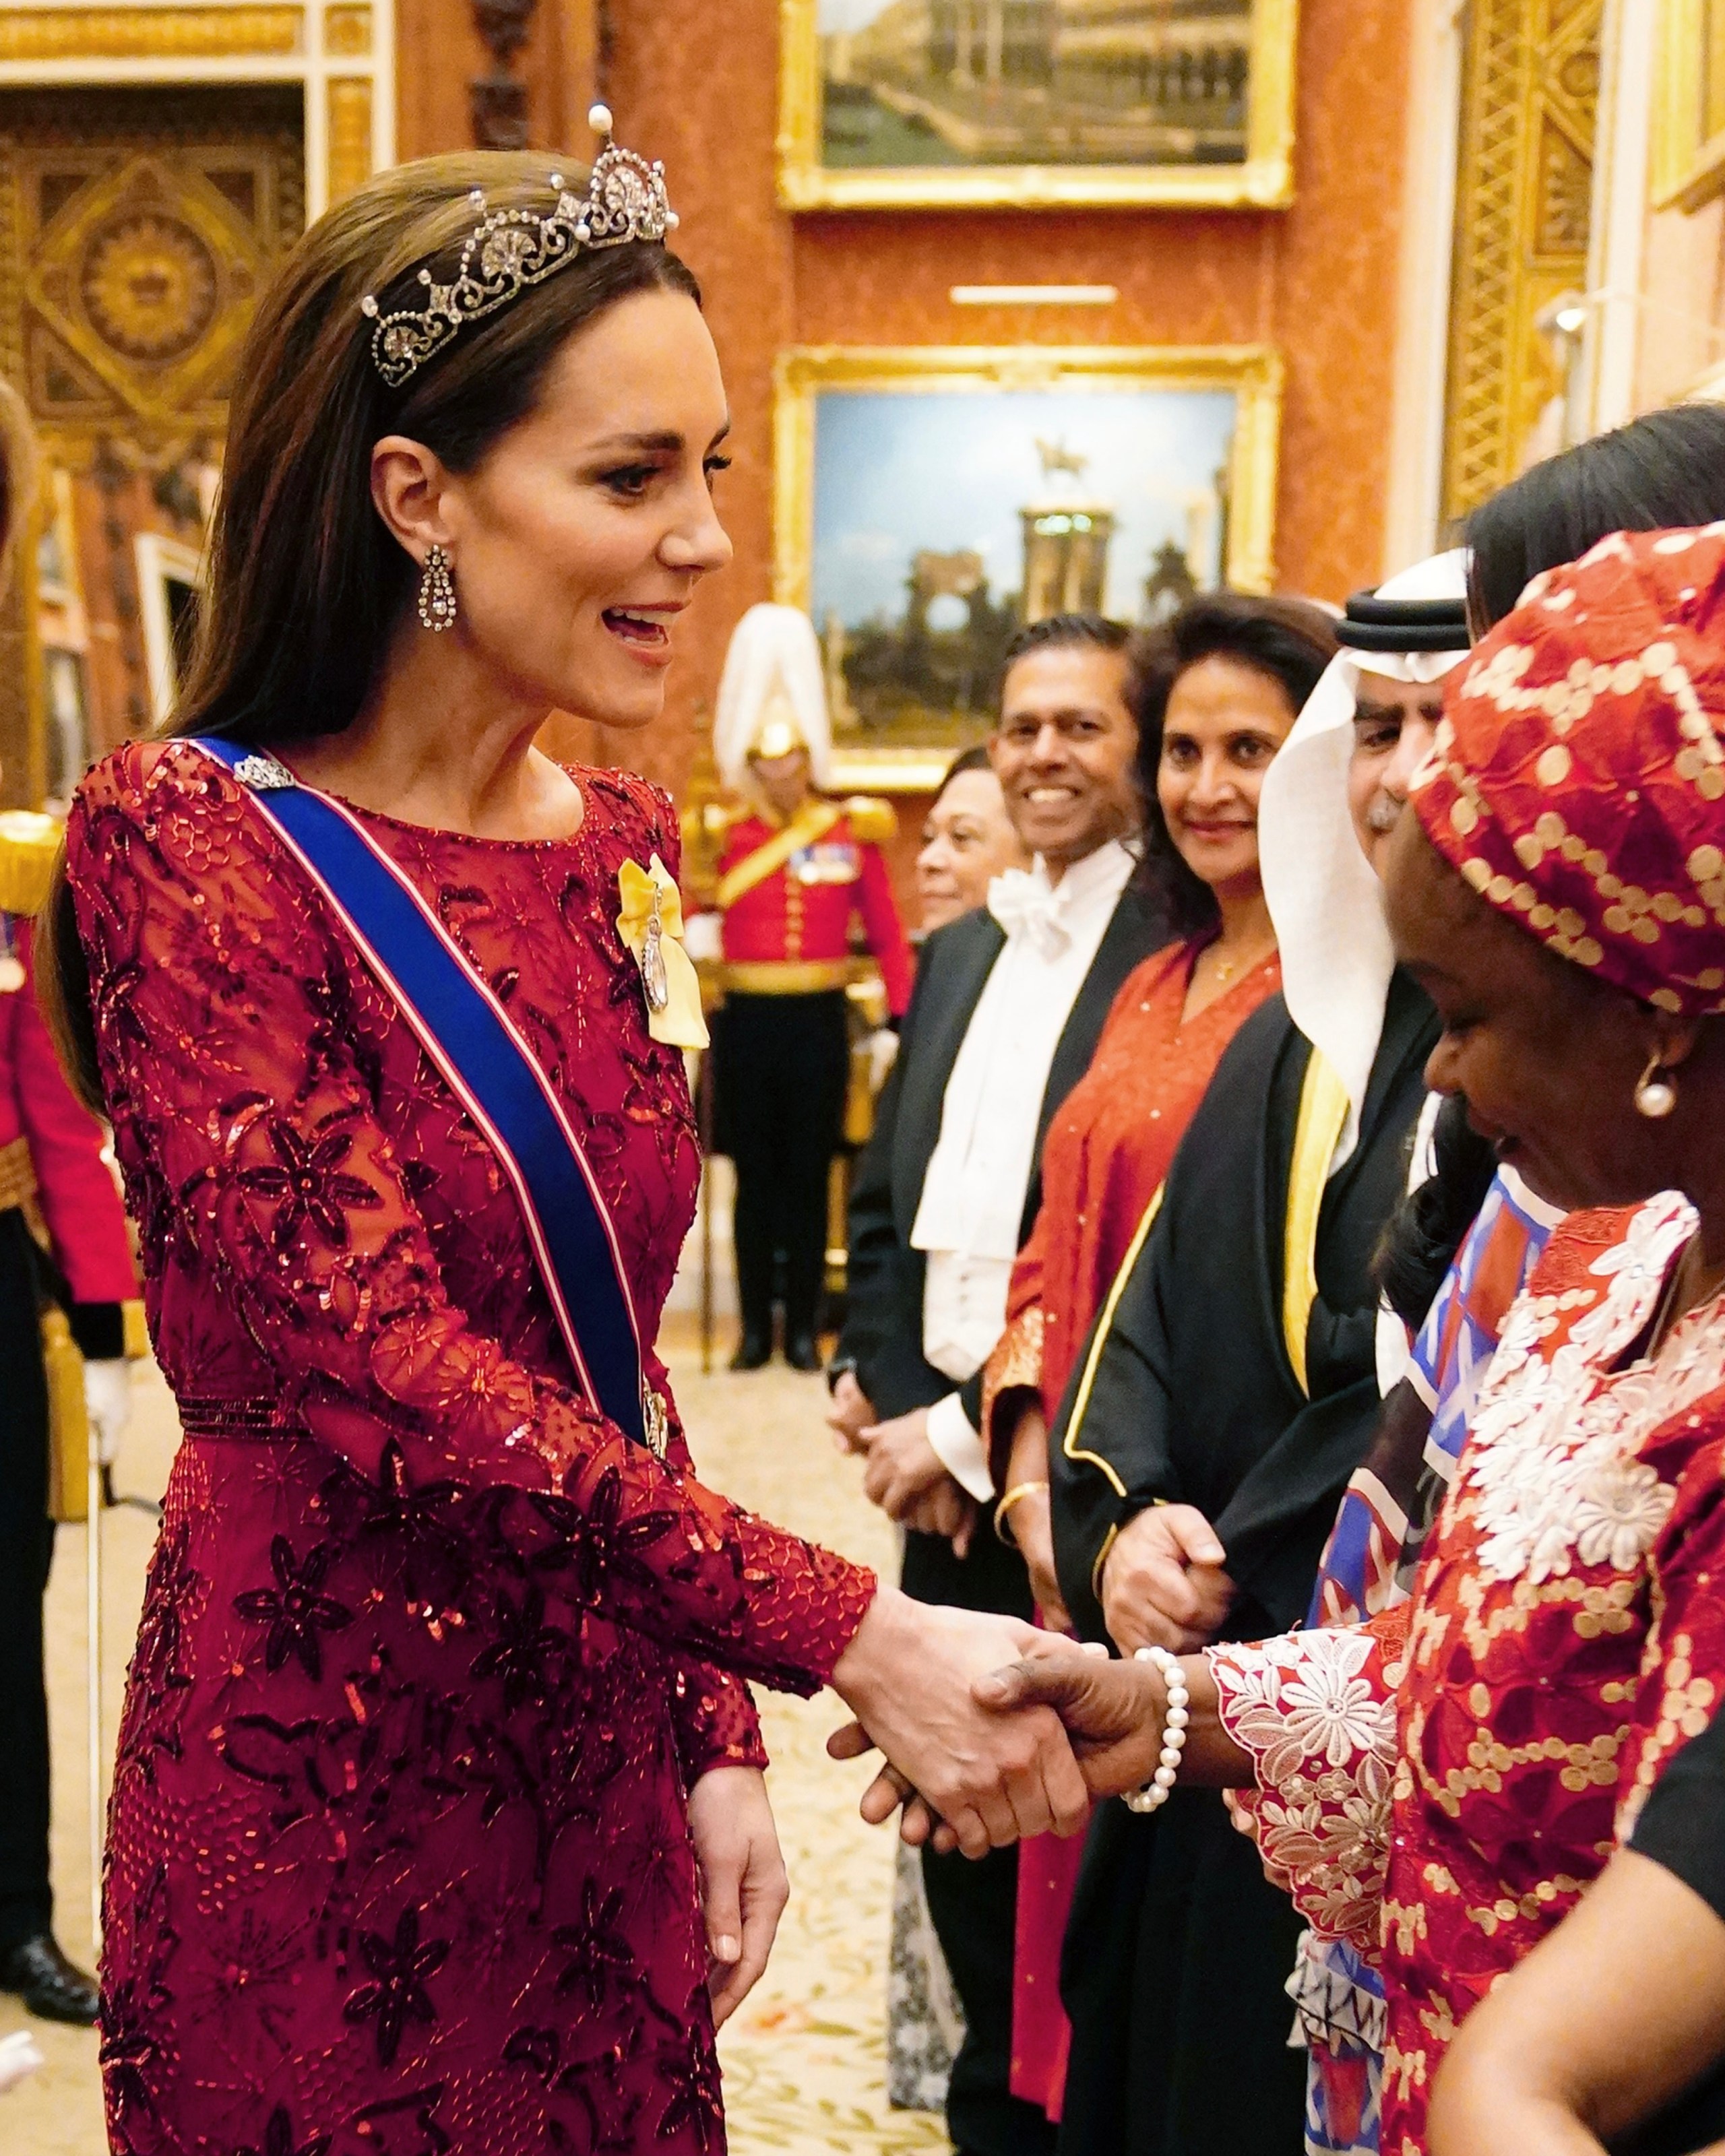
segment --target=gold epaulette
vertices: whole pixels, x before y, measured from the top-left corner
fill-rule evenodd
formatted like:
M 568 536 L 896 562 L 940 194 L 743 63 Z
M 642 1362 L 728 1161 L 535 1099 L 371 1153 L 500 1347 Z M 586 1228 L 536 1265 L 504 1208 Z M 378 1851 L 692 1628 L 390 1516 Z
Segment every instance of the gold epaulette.
M 735 824 L 758 813 L 746 803 L 711 799 L 683 810 L 680 820 L 681 834 L 685 849 L 704 843 L 710 845 L 720 843 Z
M 46 899 L 50 872 L 59 845 L 62 827 L 54 818 L 35 812 L 18 810 L 0 813 L 0 911 L 33 916 Z
M 860 843 L 880 845 L 889 843 L 896 837 L 898 828 L 897 816 L 891 803 L 879 797 L 860 795 L 848 798 L 842 805 L 854 837 Z

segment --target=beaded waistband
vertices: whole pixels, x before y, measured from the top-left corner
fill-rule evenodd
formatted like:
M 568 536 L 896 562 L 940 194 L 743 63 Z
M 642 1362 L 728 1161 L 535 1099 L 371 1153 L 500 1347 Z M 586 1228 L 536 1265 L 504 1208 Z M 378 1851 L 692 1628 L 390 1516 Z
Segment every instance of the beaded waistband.
M 181 1399 L 177 1404 L 182 1434 L 187 1437 L 266 1441 L 306 1435 L 302 1425 L 284 1412 L 279 1402 L 267 1398 L 207 1399 L 194 1396 Z

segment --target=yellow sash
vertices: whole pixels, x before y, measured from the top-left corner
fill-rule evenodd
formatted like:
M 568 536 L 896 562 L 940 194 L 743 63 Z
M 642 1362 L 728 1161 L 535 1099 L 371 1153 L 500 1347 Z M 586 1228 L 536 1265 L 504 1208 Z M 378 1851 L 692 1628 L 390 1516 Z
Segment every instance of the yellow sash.
M 1332 1161 L 1348 1114 L 1349 1096 L 1333 1068 L 1314 1049 L 1303 1084 L 1291 1158 L 1285 1220 L 1283 1319 L 1285 1342 L 1301 1390 L 1308 1394 L 1307 1338 L 1311 1309 L 1317 1297 L 1316 1248 L 1319 1217 Z M 1160 1211 L 1164 1193 L 1159 1187 L 1148 1204 L 1111 1285 L 1096 1329 L 1061 1444 L 1065 1456 L 1097 1469 L 1121 1498 L 1127 1495 L 1122 1480 L 1106 1457 L 1085 1448 L 1079 1441 L 1095 1382 L 1122 1293 Z M 1092 1580 L 1098 1594 L 1101 1569 L 1119 1530 L 1111 1527 L 1093 1567 Z
M 1284 1338 L 1299 1387 L 1308 1395 L 1307 1339 L 1311 1310 L 1317 1298 L 1316 1250 L 1320 1213 L 1335 1151 L 1346 1123 L 1350 1105 L 1346 1088 L 1333 1069 L 1314 1048 L 1303 1085 L 1291 1165 L 1286 1218 L 1283 1311 Z
M 782 829 L 739 861 L 720 881 L 716 893 L 717 906 L 724 911 L 783 866 L 800 850 L 819 840 L 841 820 L 845 813 L 840 807 L 823 800 L 805 803 Z

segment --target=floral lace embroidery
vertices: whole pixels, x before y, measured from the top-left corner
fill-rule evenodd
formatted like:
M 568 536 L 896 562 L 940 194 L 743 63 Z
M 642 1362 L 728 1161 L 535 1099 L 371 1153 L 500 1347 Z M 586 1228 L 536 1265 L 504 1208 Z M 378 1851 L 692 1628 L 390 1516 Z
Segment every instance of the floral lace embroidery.
M 1547 1360 L 1538 1351 L 1576 1303 L 1578 1291 L 1528 1297 L 1513 1314 L 1471 1432 L 1462 1484 L 1481 1536 L 1477 1558 L 1482 1569 L 1501 1581 L 1523 1577 L 1536 1584 L 1569 1573 L 1574 1563 L 1630 1573 L 1650 1552 L 1670 1512 L 1674 1491 L 1634 1456 L 1646 1433 L 1725 1377 L 1725 1344 L 1687 1318 L 1666 1341 L 1657 1361 L 1604 1380 L 1601 1374 L 1651 1322 L 1672 1260 L 1694 1231 L 1695 1214 L 1684 1199 L 1668 1194 L 1640 1210 L 1625 1241 L 1604 1253 L 1589 1270 L 1608 1286 Z
M 1371 1672 L 1381 1650 L 1373 1631 L 1357 1630 L 1305 1632 L 1248 1648 L 1214 1648 L 1208 1653 L 1224 1727 L 1258 1762 L 1259 1790 L 1236 1804 L 1236 1815 L 1256 1840 L 1268 1874 L 1292 1895 L 1304 1914 L 1323 1931 L 1369 1946 L 1376 1938 L 1389 1840 L 1391 1779 L 1396 1749 L 1395 1704 Z

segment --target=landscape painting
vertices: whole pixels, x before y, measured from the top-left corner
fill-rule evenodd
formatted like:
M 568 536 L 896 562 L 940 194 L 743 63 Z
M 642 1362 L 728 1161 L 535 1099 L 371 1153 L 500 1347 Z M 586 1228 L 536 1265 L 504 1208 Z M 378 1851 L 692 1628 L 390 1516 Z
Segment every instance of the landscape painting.
M 855 783 L 924 783 L 988 728 L 1002 655 L 1020 625 L 1064 610 L 1095 610 L 1134 625 L 1159 622 L 1198 589 L 1267 582 L 1276 377 L 1272 356 L 1163 353 L 1110 353 L 1106 369 L 1053 358 L 1040 379 L 1004 354 L 999 371 L 978 367 L 988 356 L 950 351 L 945 369 L 930 368 L 931 353 L 875 354 L 803 355 L 782 371 L 778 595 L 809 610 L 823 643 L 836 749 Z
M 1290 184 L 1295 0 L 782 0 L 781 191 L 790 207 L 1107 202 L 1271 204 L 1286 200 Z

